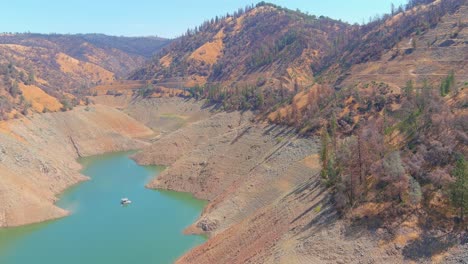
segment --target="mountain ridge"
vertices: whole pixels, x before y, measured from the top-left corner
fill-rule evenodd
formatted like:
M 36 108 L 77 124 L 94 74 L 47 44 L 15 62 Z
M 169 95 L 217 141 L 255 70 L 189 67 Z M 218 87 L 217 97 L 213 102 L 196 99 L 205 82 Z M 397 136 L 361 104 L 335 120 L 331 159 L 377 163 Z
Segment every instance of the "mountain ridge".
M 142 65 L 146 60 L 170 41 L 165 39 L 151 37 L 147 38 L 133 38 L 109 36 L 98 34 L 64 35 L 59 34 L 49 35 L 25 33 L 27 34 L 6 34 L 0 35 L 0 92 L 0 110 L 2 119 L 8 119 L 28 114 L 30 110 L 34 112 L 66 110 L 76 105 L 90 101 L 84 97 L 89 94 L 91 88 L 100 84 L 107 84 L 124 77 L 132 71 Z M 49 97 L 54 97 L 57 102 L 52 107 L 41 104 Z

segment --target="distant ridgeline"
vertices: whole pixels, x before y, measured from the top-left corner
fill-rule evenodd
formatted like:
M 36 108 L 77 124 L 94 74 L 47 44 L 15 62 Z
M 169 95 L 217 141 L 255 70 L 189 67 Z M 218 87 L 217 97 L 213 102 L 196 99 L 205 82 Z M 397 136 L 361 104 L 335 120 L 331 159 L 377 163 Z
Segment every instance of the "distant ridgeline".
M 464 1 L 458 0 L 443 1 L 434 4 L 428 0 L 411 1 L 404 7 L 392 8 L 392 14 L 377 16 L 366 25 L 351 25 L 330 18 L 305 14 L 264 2 L 241 9 L 231 14 L 206 21 L 167 46 L 142 68 L 134 72 L 129 79 L 136 80 L 150 80 L 156 85 L 172 88 L 192 88 L 192 96 L 206 98 L 216 103 L 223 103 L 227 109 L 250 109 L 269 110 L 281 102 L 290 101 L 291 97 L 302 89 L 306 89 L 318 83 L 338 84 L 345 77 L 345 73 L 352 65 L 380 59 L 384 52 L 395 47 L 400 40 L 416 33 L 420 34 L 436 25 L 445 14 L 455 12 Z
M 155 37 L 141 37 L 135 38 L 108 36 L 99 34 L 62 35 L 58 34 L 44 35 L 46 34 L 0 34 L 0 119 L 6 119 L 25 115 L 30 111 L 43 112 L 69 109 L 75 105 L 86 102 L 84 95 L 88 95 L 91 87 L 125 77 L 132 71 L 142 66 L 144 62 L 171 41 Z

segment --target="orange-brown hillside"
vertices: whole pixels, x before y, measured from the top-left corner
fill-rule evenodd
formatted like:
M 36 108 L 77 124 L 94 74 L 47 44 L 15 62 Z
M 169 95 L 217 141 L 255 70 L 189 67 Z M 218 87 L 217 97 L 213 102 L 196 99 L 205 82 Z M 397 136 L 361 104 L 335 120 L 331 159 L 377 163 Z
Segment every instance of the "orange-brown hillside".
M 233 15 L 208 21 L 173 43 L 150 62 L 143 68 L 135 72 L 131 78 L 149 80 L 155 83 L 169 83 L 183 87 L 193 87 L 199 85 L 215 85 L 219 84 L 228 87 L 256 86 L 282 87 L 293 90 L 295 85 L 308 86 L 313 85 L 315 72 L 310 66 L 318 68 L 323 63 L 322 59 L 333 52 L 333 41 L 341 34 L 353 28 L 349 25 L 329 18 L 311 16 L 269 4 L 260 4 L 255 7 L 248 7 L 237 12 Z
M 8 119 L 22 114 L 26 114 L 31 110 L 36 112 L 65 110 L 83 101 L 85 95 L 89 95 L 89 89 L 97 85 L 109 84 L 127 75 L 132 71 L 142 65 L 154 53 L 167 44 L 168 40 L 157 38 L 135 38 L 115 37 L 95 34 L 81 35 L 52 35 L 30 34 L 2 34 L 0 38 L 0 94 L 1 98 L 0 109 L 0 115 L 2 119 Z

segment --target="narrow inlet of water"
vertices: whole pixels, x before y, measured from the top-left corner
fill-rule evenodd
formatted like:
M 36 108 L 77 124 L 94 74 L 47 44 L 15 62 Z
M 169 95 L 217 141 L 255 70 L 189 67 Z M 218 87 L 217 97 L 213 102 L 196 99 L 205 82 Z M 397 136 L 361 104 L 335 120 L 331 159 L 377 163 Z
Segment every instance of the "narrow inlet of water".
M 88 264 L 149 263 L 160 264 L 171 263 L 191 248 L 202 243 L 205 239 L 200 236 L 187 236 L 182 233 L 183 229 L 195 221 L 206 203 L 193 198 L 187 194 L 146 189 L 144 185 L 153 177 L 164 169 L 160 166 L 140 166 L 128 157 L 130 153 L 114 153 L 80 159 L 79 161 L 83 166 L 82 174 L 89 176 L 91 180 L 72 187 L 61 196 L 57 205 L 71 212 L 70 216 L 60 219 L 37 224 L 14 228 L 0 229 L 0 264 L 29 264 L 33 263 L 60 264 L 66 263 L 71 264 Z M 133 202 L 127 206 L 121 206 L 120 201 L 122 197 L 127 197 Z

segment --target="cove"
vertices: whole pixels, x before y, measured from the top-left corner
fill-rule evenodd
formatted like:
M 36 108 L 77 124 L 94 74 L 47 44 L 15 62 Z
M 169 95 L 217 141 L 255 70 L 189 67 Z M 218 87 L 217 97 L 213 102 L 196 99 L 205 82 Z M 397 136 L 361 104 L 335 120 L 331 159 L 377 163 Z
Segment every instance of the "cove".
M 156 166 L 140 166 L 128 157 L 131 153 L 126 152 L 103 155 L 79 159 L 83 167 L 82 173 L 90 177 L 90 180 L 79 184 L 67 190 L 60 198 L 56 205 L 70 211 L 71 215 L 64 218 L 43 223 L 14 228 L 0 229 L 0 264 L 45 263 L 50 264 L 61 263 L 77 264 L 134 263 L 172 263 L 185 252 L 206 240 L 200 236 L 188 236 L 182 234 L 183 229 L 193 223 L 200 214 L 205 202 L 193 198 L 187 194 L 146 189 L 144 185 L 164 168 Z M 127 197 L 133 202 L 128 206 L 120 206 L 121 197 Z

